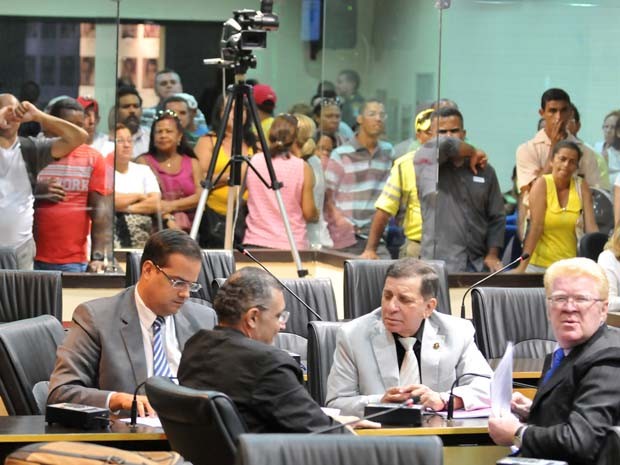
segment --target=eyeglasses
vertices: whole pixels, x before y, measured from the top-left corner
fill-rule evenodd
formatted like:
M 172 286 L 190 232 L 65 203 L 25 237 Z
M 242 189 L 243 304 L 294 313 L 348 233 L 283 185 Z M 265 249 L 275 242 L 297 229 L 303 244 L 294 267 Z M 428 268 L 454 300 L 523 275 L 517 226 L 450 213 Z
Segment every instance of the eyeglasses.
M 290 315 L 289 311 L 284 310 L 279 316 L 278 319 L 279 323 L 286 324 L 289 319 Z M 257 305 L 255 306 L 263 311 L 267 311 L 270 310 L 266 307 L 262 305 Z
M 160 110 L 156 112 L 154 120 L 158 121 L 162 119 L 170 117 L 174 118 L 178 120 L 179 119 L 178 115 L 175 111 L 168 109 L 164 109 L 166 110 Z
M 388 120 L 387 119 L 388 115 L 384 112 L 370 111 L 364 113 L 364 116 L 368 118 L 377 118 L 377 117 L 382 121 Z
M 338 97 L 322 97 L 319 102 L 321 106 L 330 106 L 332 105 L 341 106 L 342 102 L 340 98 Z
M 191 292 L 198 292 L 202 287 L 201 283 L 194 282 L 190 282 L 180 279 L 173 279 L 162 269 L 156 264 L 154 264 L 157 269 L 165 276 L 170 283 L 173 288 L 178 290 L 187 289 Z
M 116 138 L 115 141 L 118 144 L 123 144 L 125 143 L 130 144 L 133 142 L 131 138 Z
M 553 305 L 557 307 L 566 307 L 571 300 L 577 309 L 581 310 L 586 310 L 592 306 L 596 302 L 600 302 L 605 301 L 605 299 L 589 297 L 590 296 L 576 295 L 556 295 L 546 298 Z

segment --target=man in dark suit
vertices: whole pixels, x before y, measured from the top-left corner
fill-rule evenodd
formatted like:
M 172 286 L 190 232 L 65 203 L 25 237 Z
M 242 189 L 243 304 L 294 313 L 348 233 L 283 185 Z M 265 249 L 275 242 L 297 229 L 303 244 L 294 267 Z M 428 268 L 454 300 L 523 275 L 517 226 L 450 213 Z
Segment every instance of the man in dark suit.
M 285 326 L 288 317 L 281 288 L 277 281 L 262 269 L 247 267 L 231 275 L 215 297 L 214 306 L 218 316 L 219 324 L 213 331 L 201 330 L 187 342 L 179 367 L 178 376 L 180 384 L 199 389 L 210 389 L 224 392 L 234 401 L 250 432 L 259 433 L 304 433 L 319 430 L 335 424 L 333 419 L 323 413 L 302 385 L 302 373 L 300 367 L 288 353 L 272 345 L 277 332 Z M 373 422 L 365 422 L 367 428 Z M 350 420 L 356 417 L 340 418 Z
M 154 234 L 146 243 L 141 261 L 141 275 L 137 284 L 112 297 L 93 300 L 79 305 L 73 315 L 73 324 L 65 341 L 58 349 L 56 365 L 50 380 L 48 403 L 71 402 L 106 407 L 113 411 L 130 410 L 135 388 L 153 374 L 175 376 L 186 341 L 201 328 L 213 328 L 217 321 L 215 313 L 211 308 L 189 301 L 190 291 L 196 291 L 201 287 L 196 281 L 201 268 L 201 251 L 197 243 L 184 232 L 169 229 Z M 138 396 L 138 412 L 140 416 L 155 413 L 145 396 Z
M 608 429 L 620 421 L 620 400 L 617 381 L 620 365 L 620 331 L 605 324 L 608 305 L 608 284 L 604 271 L 592 261 L 583 257 L 557 261 L 546 270 L 544 281 L 548 302 L 548 316 L 558 343 L 555 352 L 546 359 L 544 374 L 533 402 L 518 393 L 513 396 L 512 409 L 525 423 L 521 423 L 515 415 L 489 419 L 489 434 L 498 445 L 513 445 L 520 447 L 522 456 L 563 460 L 573 465 L 595 463 L 603 445 Z

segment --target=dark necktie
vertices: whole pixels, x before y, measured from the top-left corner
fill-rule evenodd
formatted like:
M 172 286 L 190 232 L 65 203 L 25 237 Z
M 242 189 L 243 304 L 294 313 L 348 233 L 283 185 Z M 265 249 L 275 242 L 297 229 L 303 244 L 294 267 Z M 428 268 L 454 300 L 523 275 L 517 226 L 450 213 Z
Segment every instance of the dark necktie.
M 550 378 L 560 365 L 565 357 L 564 350 L 561 348 L 559 348 L 553 353 L 551 365 L 549 369 L 546 373 L 541 384 L 544 385 Z

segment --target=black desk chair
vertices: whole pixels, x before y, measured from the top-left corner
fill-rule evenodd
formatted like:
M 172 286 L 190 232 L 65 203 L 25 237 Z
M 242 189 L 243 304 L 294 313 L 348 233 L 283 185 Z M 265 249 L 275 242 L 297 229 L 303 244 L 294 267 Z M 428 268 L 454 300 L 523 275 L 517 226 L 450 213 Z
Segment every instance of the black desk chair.
M 551 353 L 555 346 L 555 339 L 546 315 L 546 296 L 543 288 L 481 288 L 473 288 L 471 295 L 472 301 L 473 323 L 475 328 L 477 344 L 481 352 L 487 359 L 503 357 L 507 342 L 511 340 L 514 344 L 514 357 L 519 358 L 544 358 L 546 354 Z
M 381 298 L 387 269 L 395 260 L 356 260 L 345 260 L 344 267 L 344 319 L 353 319 L 366 314 L 377 308 L 381 305 Z M 427 260 L 426 263 L 435 269 L 439 277 L 439 291 L 437 309 L 440 313 L 451 314 L 447 269 L 443 260 Z
M 57 347 L 61 344 L 65 336 L 65 332 L 60 322 L 49 314 L 33 318 L 0 325 L 0 393 L 9 415 L 37 415 L 41 413 L 33 392 L 34 386 L 42 381 L 48 381 L 55 364 Z
M 605 245 L 609 238 L 607 235 L 599 232 L 598 232 L 584 234 L 578 242 L 577 256 L 589 258 L 597 262 L 599 254 L 604 250 Z
M 309 333 L 308 342 L 308 381 L 309 391 L 314 400 L 320 405 L 324 407 L 327 388 L 327 379 L 333 363 L 333 356 L 336 345 L 337 331 L 345 322 L 326 322 L 314 321 L 309 323 L 308 329 Z
M 327 434 L 323 435 L 291 434 L 242 434 L 239 439 L 239 448 L 238 465 L 374 465 L 410 465 L 414 464 L 435 465 L 443 465 L 443 446 L 439 436 L 389 437 L 361 437 L 350 435 Z
M 166 377 L 150 377 L 146 383 L 146 395 L 161 420 L 164 430 L 172 448 L 195 465 L 233 465 L 237 454 L 237 442 L 240 434 L 247 432 L 245 424 L 232 400 L 224 394 L 216 391 L 197 390 L 177 385 Z
M 236 266 L 233 252 L 228 250 L 222 250 L 211 249 L 202 251 L 202 266 L 197 280 L 202 286 L 201 290 L 192 296 L 212 303 L 215 296 L 212 286 L 213 281 L 218 278 L 226 278 L 230 275 L 235 272 Z M 127 252 L 125 281 L 126 287 L 136 284 L 140 276 L 141 272 L 140 262 L 142 256 L 142 252 Z
M 61 272 L 57 271 L 0 270 L 0 322 L 9 322 L 49 314 L 62 321 L 62 289 Z

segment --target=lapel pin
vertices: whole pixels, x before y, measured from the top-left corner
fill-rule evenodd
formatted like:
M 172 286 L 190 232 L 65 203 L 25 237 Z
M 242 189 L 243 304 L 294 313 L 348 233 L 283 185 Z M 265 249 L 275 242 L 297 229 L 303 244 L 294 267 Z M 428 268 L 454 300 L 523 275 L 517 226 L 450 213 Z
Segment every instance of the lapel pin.
M 440 346 L 439 342 L 435 342 L 433 345 L 433 349 L 437 350 L 437 348 L 438 350 Z

